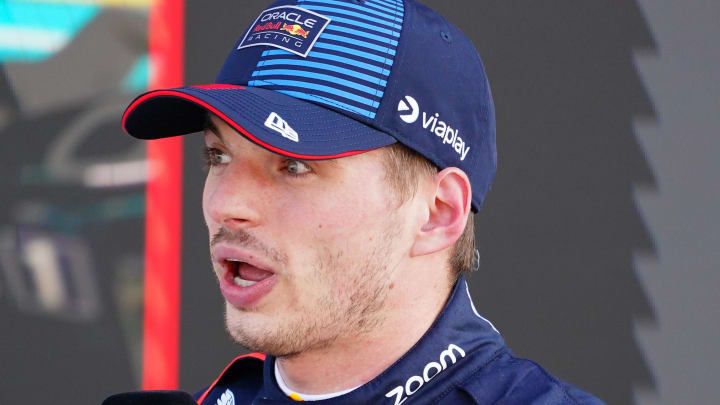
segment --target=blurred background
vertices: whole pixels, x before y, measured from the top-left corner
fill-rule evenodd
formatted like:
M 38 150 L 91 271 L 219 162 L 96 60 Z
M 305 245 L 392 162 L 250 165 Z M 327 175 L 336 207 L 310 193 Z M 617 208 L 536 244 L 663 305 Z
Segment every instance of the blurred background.
M 720 368 L 720 213 L 720 46 L 720 2 L 715 0 L 531 1 L 424 1 L 460 27 L 474 42 L 485 62 L 497 106 L 499 166 L 497 179 L 476 224 L 482 267 L 470 280 L 478 310 L 494 322 L 516 354 L 536 360 L 553 373 L 614 404 L 717 404 Z M 138 93 L 153 87 L 211 83 L 236 40 L 269 0 L 0 0 L 0 167 L 0 403 L 98 404 L 111 393 L 144 388 L 180 388 L 193 393 L 209 383 L 243 349 L 232 344 L 224 331 L 221 299 L 210 268 L 200 202 L 203 179 L 200 136 L 148 144 L 123 135 L 119 121 L 124 108 Z

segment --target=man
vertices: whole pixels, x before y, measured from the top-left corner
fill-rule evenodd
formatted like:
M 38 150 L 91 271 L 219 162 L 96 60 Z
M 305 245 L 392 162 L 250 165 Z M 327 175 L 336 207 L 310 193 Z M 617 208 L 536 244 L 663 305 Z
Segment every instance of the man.
M 482 63 L 472 43 L 456 28 L 428 8 L 412 0 L 282 0 L 263 11 L 234 46 L 214 84 L 151 92 L 139 97 L 128 107 L 122 122 L 127 133 L 145 140 L 204 131 L 208 172 L 203 197 L 204 216 L 209 232 L 212 263 L 225 299 L 227 329 L 238 343 L 259 353 L 238 357 L 197 399 L 200 404 L 275 404 L 320 400 L 333 404 L 574 404 L 601 403 L 597 399 L 550 376 L 535 363 L 513 357 L 495 327 L 474 309 L 463 274 L 472 270 L 474 260 L 473 211 L 480 210 L 496 168 L 494 107 Z

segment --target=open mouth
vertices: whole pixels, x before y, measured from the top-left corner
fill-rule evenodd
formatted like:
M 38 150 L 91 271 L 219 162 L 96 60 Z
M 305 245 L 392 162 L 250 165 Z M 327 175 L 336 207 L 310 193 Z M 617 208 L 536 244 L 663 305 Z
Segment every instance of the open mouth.
M 272 276 L 272 272 L 260 269 L 245 262 L 229 258 L 224 260 L 224 265 L 230 277 L 235 285 L 244 288 L 250 287 Z

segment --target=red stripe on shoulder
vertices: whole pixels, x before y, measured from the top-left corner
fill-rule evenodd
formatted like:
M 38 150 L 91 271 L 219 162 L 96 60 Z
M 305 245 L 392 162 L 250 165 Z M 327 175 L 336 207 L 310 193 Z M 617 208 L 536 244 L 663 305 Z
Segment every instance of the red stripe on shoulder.
M 236 360 L 238 359 L 250 357 L 255 358 L 259 360 L 264 361 L 266 360 L 267 355 L 262 353 L 252 353 L 244 355 L 238 357 Z
M 265 362 L 267 355 L 260 353 L 252 353 L 248 354 L 239 356 L 234 359 L 225 367 L 221 373 L 216 379 L 200 397 L 197 401 L 198 404 L 202 404 L 206 397 L 217 384 L 222 377 L 232 365 L 233 365 L 238 361 L 247 358 L 252 358 Z

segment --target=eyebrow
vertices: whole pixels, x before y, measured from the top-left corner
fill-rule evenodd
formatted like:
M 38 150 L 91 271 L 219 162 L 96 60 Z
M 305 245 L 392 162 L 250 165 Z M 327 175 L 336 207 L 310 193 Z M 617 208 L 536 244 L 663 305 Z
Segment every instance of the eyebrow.
M 321 162 L 327 164 L 331 166 L 337 166 L 338 164 L 338 159 L 317 159 L 313 160 L 301 159 L 299 160 L 310 162 Z
M 223 136 L 218 128 L 215 124 L 211 119 L 209 115 L 207 116 L 205 124 L 206 130 L 209 130 L 219 138 L 224 144 L 225 142 Z

